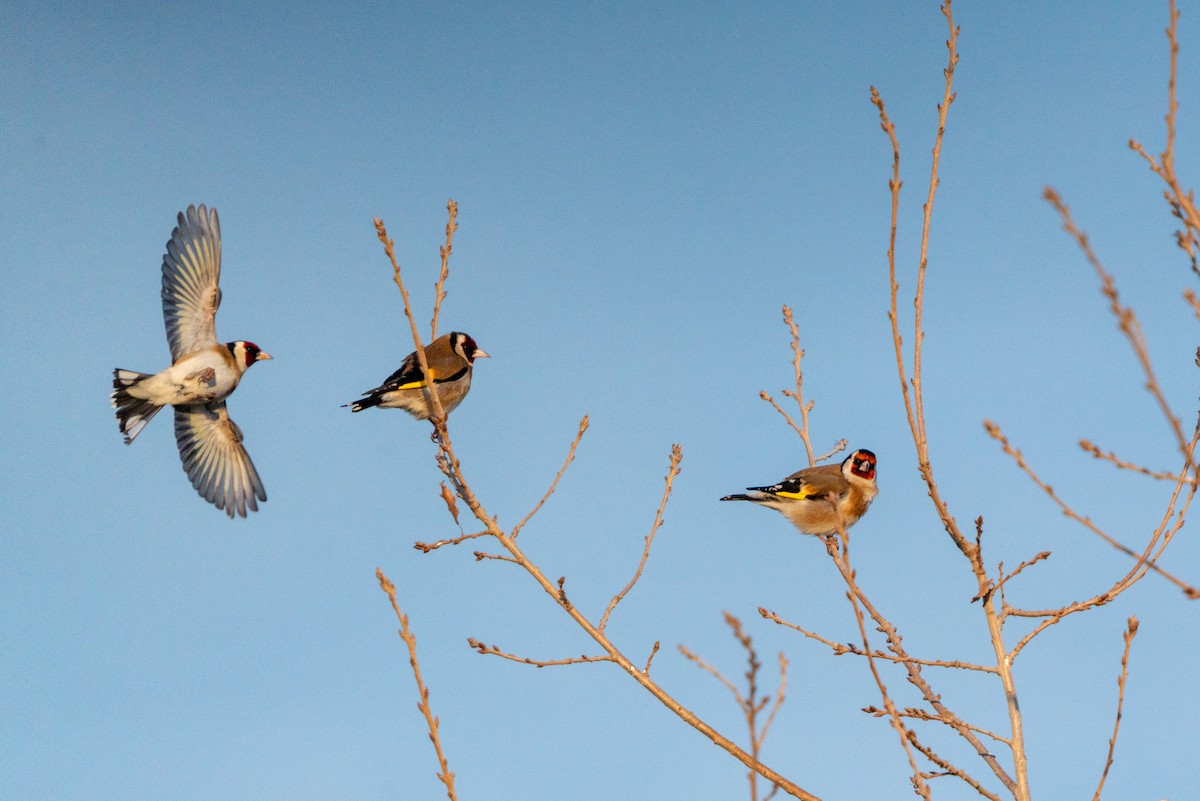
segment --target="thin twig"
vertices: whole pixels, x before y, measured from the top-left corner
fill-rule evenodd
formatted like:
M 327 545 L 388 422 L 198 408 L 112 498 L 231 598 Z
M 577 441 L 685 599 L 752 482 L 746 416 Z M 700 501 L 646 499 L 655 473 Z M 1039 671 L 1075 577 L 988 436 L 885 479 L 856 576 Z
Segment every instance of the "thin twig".
M 663 513 L 670 497 L 674 480 L 679 473 L 682 456 L 682 447 L 678 444 L 673 444 L 669 461 L 669 469 L 665 479 L 664 491 L 649 533 L 645 536 L 643 552 L 634 574 L 622 590 L 613 596 L 600 619 L 597 627 L 601 632 L 605 631 L 610 615 L 616 607 L 632 589 L 640 578 L 647 561 L 654 538 L 663 521 Z
M 901 741 L 912 772 L 911 782 L 916 794 L 929 801 L 931 797 L 930 789 L 925 782 L 912 751 L 910 733 L 898 713 L 885 684 L 876 666 L 871 650 L 866 632 L 863 614 L 852 591 L 846 595 L 851 604 L 871 673 L 879 691 L 887 714 L 893 727 Z
M 993 592 L 997 589 L 1002 590 L 1006 583 L 1017 576 L 1025 569 L 1039 562 L 1049 558 L 1052 552 L 1046 551 L 1037 553 L 1033 558 L 1021 563 L 1011 574 L 1005 575 L 1003 572 L 1003 563 L 1001 563 L 998 569 L 998 574 L 1001 578 L 992 589 Z
M 578 431 L 569 448 L 567 456 L 562 466 L 553 479 L 548 490 L 531 510 L 512 530 L 509 536 L 515 539 L 526 523 L 534 516 L 553 494 L 559 481 L 575 458 L 575 452 L 584 434 L 589 426 L 589 419 L 586 414 L 580 421 Z
M 1097 445 L 1086 439 L 1081 439 L 1079 443 L 1081 449 L 1090 454 L 1098 460 L 1110 462 L 1118 468 L 1139 473 L 1158 480 L 1165 480 L 1176 481 L 1178 476 L 1174 473 L 1167 471 L 1156 471 L 1121 459 L 1113 452 L 1103 452 Z M 1189 477 L 1184 479 L 1190 483 L 1195 483 L 1195 478 Z
M 783 619 L 775 612 L 759 607 L 758 613 L 766 619 L 793 630 L 826 645 L 838 656 L 848 654 L 859 656 L 868 656 L 860 647 L 852 643 L 838 643 Z M 869 655 L 870 657 L 898 663 L 911 663 L 924 666 L 963 669 L 996 674 L 997 668 L 954 660 L 936 660 L 918 659 L 907 655 L 903 658 L 875 649 Z
M 961 769 L 946 760 L 937 754 L 930 748 L 921 743 L 914 732 L 910 730 L 909 736 L 912 743 L 925 757 L 938 766 L 948 775 L 954 776 L 960 779 L 990 801 L 1001 801 L 999 796 L 987 790 L 978 781 Z
M 413 548 L 426 553 L 435 550 L 444 546 L 461 544 L 466 541 L 489 535 L 488 531 L 483 531 L 465 535 L 449 539 L 444 539 L 431 543 L 420 542 L 420 541 L 414 543 Z
M 1170 59 L 1168 91 L 1168 111 L 1165 116 L 1166 130 L 1166 145 L 1158 160 L 1149 155 L 1139 143 L 1131 139 L 1128 146 L 1142 156 L 1151 168 L 1167 185 L 1168 189 L 1164 194 L 1173 214 L 1184 225 L 1183 229 L 1176 232 L 1177 245 L 1190 257 L 1192 271 L 1200 275 L 1200 265 L 1198 261 L 1198 246 L 1200 242 L 1200 212 L 1197 208 L 1193 193 L 1184 189 L 1178 178 L 1175 167 L 1176 118 L 1179 105 L 1177 98 L 1178 46 L 1178 24 L 1179 14 L 1175 2 L 1171 0 L 1169 24 L 1165 32 L 1168 38 Z
M 935 722 L 950 725 L 948 721 L 940 716 L 932 714 L 925 710 L 912 707 L 908 707 L 898 711 L 899 716 L 929 722 Z M 971 730 L 1011 747 L 1011 740 L 987 729 L 967 723 L 963 724 Z M 891 713 L 886 710 L 873 706 L 864 707 L 862 711 L 875 717 L 882 717 Z
M 600 662 L 610 662 L 614 661 L 610 655 L 581 656 L 554 660 L 536 660 L 504 652 L 494 645 L 488 645 L 474 638 L 468 638 L 468 645 L 480 654 L 497 656 L 508 660 L 541 668 L 545 667 Z
M 440 741 L 439 720 L 432 713 L 429 701 L 429 691 L 424 685 L 419 666 L 416 649 L 416 639 L 409 626 L 408 618 L 399 608 L 394 584 L 387 578 L 380 568 L 377 568 L 376 576 L 381 588 L 387 595 L 401 626 L 399 634 L 408 649 L 410 660 L 420 699 L 418 707 L 425 719 L 429 730 L 429 737 L 434 746 L 440 770 L 436 775 L 446 788 L 448 798 L 452 801 L 457 801 L 454 785 L 455 774 L 450 770 Z
M 1073 238 L 1100 280 L 1102 293 L 1109 302 L 1110 311 L 1117 320 L 1118 327 L 1129 342 L 1146 378 L 1146 387 L 1156 402 L 1175 436 L 1177 447 L 1186 454 L 1187 441 L 1179 417 L 1175 415 L 1161 388 L 1152 366 L 1146 337 L 1131 307 L 1122 304 L 1112 275 L 1107 272 L 1091 247 L 1088 236 L 1076 226 L 1069 208 L 1054 189 L 1047 187 L 1042 195 L 1055 209 L 1061 218 L 1064 230 Z
M 788 328 L 791 336 L 791 347 L 793 351 L 793 363 L 796 391 L 784 390 L 784 394 L 794 399 L 798 406 L 801 417 L 801 426 L 798 432 L 805 446 L 809 467 L 816 465 L 809 433 L 808 417 L 816 402 L 812 401 L 804 402 L 802 393 L 803 381 L 801 362 L 805 352 L 800 346 L 799 327 L 795 322 L 792 310 L 789 306 L 784 305 L 782 311 L 784 321 Z
M 1196 597 L 1200 591 L 1166 571 L 1157 565 L 1153 559 L 1147 559 L 1145 554 L 1140 554 L 1117 540 L 1102 530 L 1089 518 L 1080 514 L 1058 496 L 1051 486 L 1043 481 L 1026 461 L 1021 451 L 1012 446 L 998 425 L 990 421 L 985 421 L 984 426 L 990 436 L 1000 444 L 1003 451 L 1013 459 L 1016 464 L 1059 508 L 1065 516 L 1079 523 L 1117 550 L 1139 561 L 1145 559 L 1144 564 L 1150 569 L 1183 590 L 1190 597 Z M 1181 474 L 1176 474 L 1175 479 L 1179 481 L 1187 476 L 1186 470 Z M 1193 493 L 1196 485 L 1191 484 Z
M 441 304 L 447 296 L 445 285 L 449 272 L 449 257 L 452 250 L 453 233 L 458 229 L 456 220 L 458 209 L 457 203 L 452 199 L 447 202 L 448 220 L 445 231 L 445 242 L 440 248 L 441 266 L 438 280 L 435 285 L 435 300 L 431 325 L 431 341 L 437 338 L 437 330 Z
M 1127 628 L 1124 634 L 1124 649 L 1121 661 L 1121 672 L 1118 679 L 1118 702 L 1112 737 L 1110 738 L 1106 761 L 1098 786 L 1093 797 L 1093 801 L 1100 801 L 1101 795 L 1107 776 L 1112 765 L 1116 742 L 1122 715 L 1122 711 L 1126 682 L 1128 675 L 1128 661 L 1132 642 L 1138 630 L 1139 622 L 1136 616 L 1131 616 L 1127 622 Z
M 847 586 L 884 635 L 889 649 L 899 658 L 898 663 L 905 668 L 908 680 L 954 731 L 967 741 L 979 756 L 1011 793 L 1016 797 L 1019 785 L 999 763 L 996 758 L 961 718 L 946 706 L 940 694 L 936 693 L 925 678 L 918 663 L 910 658 L 903 646 L 901 637 L 894 624 L 882 615 L 858 585 L 848 564 L 838 550 L 835 538 L 825 538 L 826 549 Z M 1012 685 L 1010 665 L 1006 662 L 998 664 L 997 670 L 1003 684 L 1010 708 L 1016 705 L 1015 690 Z M 1003 642 L 1000 638 L 998 617 L 994 613 L 986 615 L 994 648 L 1003 649 Z M 1014 753 L 1016 753 L 1018 740 L 1014 731 Z M 986 599 L 985 610 L 990 609 L 991 600 Z

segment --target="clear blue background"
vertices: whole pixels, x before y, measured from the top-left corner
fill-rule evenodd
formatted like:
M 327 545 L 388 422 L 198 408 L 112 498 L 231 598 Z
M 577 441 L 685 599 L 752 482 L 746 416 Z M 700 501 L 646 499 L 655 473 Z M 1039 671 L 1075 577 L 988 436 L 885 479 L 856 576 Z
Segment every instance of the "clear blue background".
M 991 655 L 968 568 L 942 531 L 916 472 L 886 317 L 890 151 L 867 90 L 879 86 L 902 140 L 901 311 L 909 332 L 919 229 L 945 59 L 946 25 L 933 2 L 726 4 L 7 4 L 0 14 L 0 248 L 4 382 L 0 660 L 0 796 L 16 799 L 392 799 L 442 796 L 406 656 L 374 568 L 390 575 L 412 620 L 460 798 L 746 798 L 745 771 L 609 665 L 537 670 L 470 652 L 468 635 L 538 659 L 597 650 L 515 566 L 471 559 L 472 545 L 421 556 L 410 544 L 456 534 L 440 499 L 428 427 L 398 412 L 352 415 L 338 407 L 384 378 L 413 347 L 371 217 L 387 221 L 423 326 L 427 325 L 448 197 L 461 204 L 442 330 L 468 330 L 490 354 L 451 427 L 465 473 L 488 508 L 511 526 L 541 497 L 584 413 L 593 424 L 557 494 L 522 535 L 523 546 L 593 619 L 632 573 L 660 495 L 671 442 L 684 445 L 684 468 L 643 579 L 615 614 L 609 631 L 637 662 L 661 639 L 654 677 L 703 718 L 745 743 L 742 720 L 725 690 L 677 654 L 681 642 L 736 679 L 745 666 L 719 615 L 738 614 L 755 640 L 772 693 L 777 651 L 791 659 L 788 699 L 762 752 L 765 762 L 824 798 L 905 798 L 908 768 L 888 724 L 857 711 L 879 699 L 865 666 L 758 618 L 760 604 L 841 642 L 858 637 L 842 586 L 819 545 L 767 510 L 716 502 L 720 495 L 777 479 L 804 464 L 801 444 L 757 394 L 792 380 L 783 303 L 796 309 L 818 449 L 843 437 L 880 455 L 880 499 L 853 532 L 859 580 L 920 657 L 986 660 Z M 1179 294 L 1197 280 L 1176 248 L 1160 185 L 1125 144 L 1132 136 L 1161 151 L 1167 84 L 1166 3 L 961 3 L 961 59 L 943 156 L 928 279 L 925 389 L 934 467 L 960 525 L 984 515 L 987 559 L 1013 566 L 1046 548 L 1055 556 L 1010 585 L 1010 602 L 1041 609 L 1096 594 L 1125 572 L 1128 560 L 1058 513 L 983 433 L 982 419 L 996 419 L 1064 498 L 1131 545 L 1158 524 L 1170 487 L 1090 460 L 1075 443 L 1086 436 L 1138 463 L 1174 470 L 1180 459 L 1089 269 L 1039 193 L 1058 186 L 1145 326 L 1164 387 L 1190 431 L 1196 409 L 1196 323 Z M 1140 615 L 1117 757 L 1105 797 L 1190 799 L 1198 785 L 1197 605 L 1153 577 L 1101 610 L 1063 622 L 1027 649 L 1017 664 L 1035 797 L 1090 798 L 1111 731 L 1125 617 Z M 220 338 L 250 338 L 276 357 L 252 370 L 229 405 L 271 495 L 261 512 L 233 523 L 199 499 L 184 478 L 166 417 L 124 448 L 107 400 L 112 367 L 160 370 L 168 358 L 158 296 L 161 255 L 179 209 L 201 201 L 219 208 L 225 243 Z M 1179 171 L 1193 182 L 1200 139 L 1200 5 L 1183 2 Z M 929 672 L 952 709 L 989 728 L 1007 726 L 997 681 Z M 1196 583 L 1199 547 L 1189 526 L 1163 563 Z M 925 724 L 923 739 L 986 781 L 961 742 Z M 936 780 L 936 798 L 978 798 L 954 779 Z M 884 672 L 901 705 L 917 702 L 897 670 Z

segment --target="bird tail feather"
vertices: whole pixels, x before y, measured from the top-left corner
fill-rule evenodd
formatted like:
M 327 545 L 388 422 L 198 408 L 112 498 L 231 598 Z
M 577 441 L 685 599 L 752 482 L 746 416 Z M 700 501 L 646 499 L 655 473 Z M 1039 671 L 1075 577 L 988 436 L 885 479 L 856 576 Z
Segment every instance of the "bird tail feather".
M 118 368 L 114 370 L 113 391 L 111 395 L 112 406 L 116 408 L 116 415 L 121 433 L 125 435 L 124 442 L 129 445 L 162 407 L 129 394 L 128 388 L 136 385 L 152 375 Z
M 352 412 L 358 412 L 368 408 L 380 405 L 382 402 L 382 395 L 374 395 L 362 398 L 349 404 L 344 404 L 343 407 L 349 406 Z

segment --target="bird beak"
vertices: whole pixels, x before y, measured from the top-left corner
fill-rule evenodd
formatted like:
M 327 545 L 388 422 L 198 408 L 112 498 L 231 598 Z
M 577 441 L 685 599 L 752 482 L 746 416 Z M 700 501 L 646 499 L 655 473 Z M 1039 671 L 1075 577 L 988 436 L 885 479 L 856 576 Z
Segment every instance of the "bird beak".
M 482 350 L 477 348 L 474 352 L 473 358 L 490 358 L 490 355 Z
M 269 360 L 273 357 L 264 351 L 260 351 L 256 356 L 255 361 L 263 360 Z

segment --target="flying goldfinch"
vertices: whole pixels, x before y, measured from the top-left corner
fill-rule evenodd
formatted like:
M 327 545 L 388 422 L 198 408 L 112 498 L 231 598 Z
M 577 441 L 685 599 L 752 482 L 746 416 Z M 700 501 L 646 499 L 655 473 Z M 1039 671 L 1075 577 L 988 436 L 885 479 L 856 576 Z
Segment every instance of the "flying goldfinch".
M 200 205 L 181 212 L 163 258 L 161 295 L 168 342 L 173 360 L 172 366 L 154 375 L 116 368 L 111 399 L 125 444 L 130 444 L 163 406 L 174 406 L 176 440 L 184 470 L 199 494 L 231 517 L 257 510 L 257 502 L 268 499 L 262 483 L 242 443 L 242 430 L 230 419 L 224 400 L 235 390 L 243 374 L 255 362 L 272 358 L 252 342 L 241 340 L 218 344 L 213 321 L 221 300 L 219 285 L 221 262 L 220 226 L 216 209 Z
M 472 337 L 463 332 L 452 332 L 435 339 L 425 347 L 426 361 L 443 409 L 447 415 L 461 403 L 470 389 L 474 361 L 479 358 L 486 358 L 490 355 L 480 349 Z M 419 420 L 429 419 L 432 412 L 430 395 L 415 352 L 408 355 L 401 366 L 380 386 L 363 393 L 364 397 L 347 405 L 355 413 L 372 407 L 403 409 Z
M 860 448 L 838 465 L 824 465 L 800 470 L 774 485 L 748 488 L 749 493 L 724 496 L 721 501 L 747 501 L 778 510 L 804 534 L 828 535 L 847 530 L 862 517 L 877 494 L 875 453 Z

